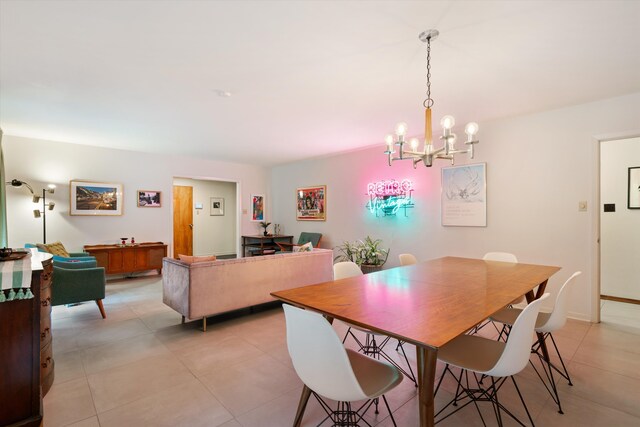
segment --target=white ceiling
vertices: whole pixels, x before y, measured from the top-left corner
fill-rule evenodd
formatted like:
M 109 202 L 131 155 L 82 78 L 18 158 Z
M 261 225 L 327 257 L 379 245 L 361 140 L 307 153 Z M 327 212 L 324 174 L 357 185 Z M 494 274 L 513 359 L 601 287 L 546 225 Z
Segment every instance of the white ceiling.
M 149 152 L 173 153 L 266 166 L 379 144 L 400 119 L 408 122 L 411 134 L 423 128 L 422 100 L 425 96 L 425 46 L 417 37 L 425 29 L 438 28 L 441 36 L 432 43 L 432 91 L 435 119 L 449 112 L 462 125 L 469 120 L 483 121 L 596 100 L 640 91 L 640 1 L 117 1 L 0 1 L 0 124 L 6 134 Z M 231 91 L 232 97 L 220 97 L 216 91 Z

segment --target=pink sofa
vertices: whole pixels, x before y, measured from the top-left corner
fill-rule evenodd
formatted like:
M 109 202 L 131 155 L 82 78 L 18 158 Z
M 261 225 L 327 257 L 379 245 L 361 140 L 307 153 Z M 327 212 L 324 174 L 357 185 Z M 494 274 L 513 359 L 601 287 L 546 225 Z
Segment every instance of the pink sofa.
M 271 292 L 324 282 L 333 280 L 333 251 L 325 249 L 314 249 L 309 252 L 289 252 L 263 256 L 202 262 L 190 264 L 171 258 L 163 258 L 163 302 L 183 316 L 183 323 L 187 319 L 203 319 L 203 329 L 206 330 L 206 317 L 225 312 L 269 302 L 275 300 L 270 296 Z

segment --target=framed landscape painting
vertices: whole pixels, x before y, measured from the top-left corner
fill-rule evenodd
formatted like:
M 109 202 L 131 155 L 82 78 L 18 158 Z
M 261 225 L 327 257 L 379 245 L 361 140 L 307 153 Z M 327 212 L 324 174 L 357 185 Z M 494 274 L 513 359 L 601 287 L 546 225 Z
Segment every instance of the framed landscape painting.
M 78 180 L 72 180 L 70 183 L 70 215 L 77 215 L 102 216 L 113 216 L 122 215 L 123 199 L 123 188 L 122 184 L 112 183 L 106 183 Z
M 254 194 L 256 195 L 251 195 L 251 221 L 256 222 L 265 221 L 265 199 L 264 195 L 260 195 Z
M 326 185 L 320 186 L 302 187 L 296 189 L 296 219 L 300 221 L 322 221 L 326 220 Z
M 137 194 L 138 194 L 137 200 L 138 199 L 137 203 L 138 207 L 161 207 L 161 191 L 138 190 Z

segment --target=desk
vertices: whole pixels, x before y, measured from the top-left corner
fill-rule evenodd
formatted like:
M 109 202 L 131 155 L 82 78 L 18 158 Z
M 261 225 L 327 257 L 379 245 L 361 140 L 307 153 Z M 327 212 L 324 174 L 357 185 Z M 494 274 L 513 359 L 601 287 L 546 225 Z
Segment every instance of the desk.
M 402 340 L 416 345 L 419 394 L 420 426 L 434 426 L 434 403 L 433 392 L 438 348 L 465 332 L 525 293 L 530 301 L 543 295 L 548 278 L 561 269 L 559 267 L 490 261 L 451 257 L 445 257 L 405 267 L 400 267 L 366 275 L 271 293 L 274 297 L 291 304 L 312 309 L 325 315 L 330 319 L 334 318 Z M 294 425 L 299 427 L 310 393 L 309 388 L 304 387 Z M 539 291 L 534 295 L 533 290 L 537 285 Z
M 270 235 L 266 236 L 262 235 L 256 235 L 246 236 L 242 236 L 242 255 L 243 257 L 247 256 L 247 252 L 254 248 L 254 250 L 258 250 L 261 256 L 265 250 L 269 251 L 274 250 L 278 251 L 280 249 L 275 242 L 282 242 L 291 244 L 293 240 L 293 236 L 287 235 Z

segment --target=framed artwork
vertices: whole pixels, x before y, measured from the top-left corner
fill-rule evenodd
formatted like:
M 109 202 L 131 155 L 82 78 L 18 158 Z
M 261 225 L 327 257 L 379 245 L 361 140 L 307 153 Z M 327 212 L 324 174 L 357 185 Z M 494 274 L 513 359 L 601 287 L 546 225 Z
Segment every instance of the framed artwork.
M 296 189 L 296 219 L 300 221 L 322 221 L 326 220 L 326 185 L 320 186 L 302 187 Z
M 251 221 L 256 222 L 265 221 L 265 199 L 264 195 L 251 195 Z
M 486 163 L 474 164 L 441 168 L 441 221 L 443 226 L 478 226 L 483 227 L 487 225 L 486 195 Z
M 77 215 L 102 216 L 113 216 L 122 215 L 123 199 L 123 188 L 122 184 L 112 183 L 104 183 L 80 180 L 72 180 L 70 183 L 70 215 Z
M 210 216 L 223 216 L 224 214 L 224 198 L 218 197 L 211 197 L 210 200 Z
M 161 191 L 139 190 L 137 192 L 138 197 L 137 198 L 137 207 L 161 207 Z
M 640 167 L 628 167 L 628 209 L 640 209 Z

